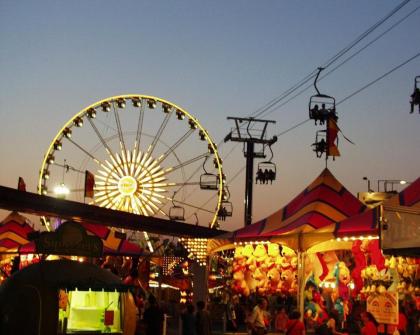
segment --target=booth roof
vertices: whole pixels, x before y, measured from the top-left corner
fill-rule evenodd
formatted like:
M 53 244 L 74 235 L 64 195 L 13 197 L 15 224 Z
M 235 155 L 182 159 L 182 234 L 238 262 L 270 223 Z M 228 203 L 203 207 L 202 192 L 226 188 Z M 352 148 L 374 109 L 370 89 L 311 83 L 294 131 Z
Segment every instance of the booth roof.
M 334 177 L 330 171 L 326 168 L 308 187 L 284 207 L 266 218 L 260 221 L 230 233 L 220 236 L 221 239 L 227 239 L 234 242 L 247 241 L 251 240 L 256 241 L 260 240 L 284 243 L 293 249 L 305 250 L 318 243 L 335 238 L 334 233 L 336 224 L 348 218 L 364 212 L 366 207 L 354 196 Z M 220 249 L 220 242 L 215 242 L 216 247 Z
M 13 211 L 0 223 L 0 252 L 16 252 L 19 247 L 29 242 L 28 238 L 28 234 L 34 231 L 28 219 L 17 212 Z
M 44 261 L 36 264 L 32 264 L 17 272 L 7 279 L 0 288 L 0 295 L 3 290 L 8 290 L 10 286 L 31 285 L 38 287 L 58 288 L 73 290 L 77 288 L 79 290 L 113 290 L 126 291 L 128 286 L 124 285 L 119 277 L 107 270 L 102 269 L 93 264 L 67 260 L 56 260 L 52 261 Z

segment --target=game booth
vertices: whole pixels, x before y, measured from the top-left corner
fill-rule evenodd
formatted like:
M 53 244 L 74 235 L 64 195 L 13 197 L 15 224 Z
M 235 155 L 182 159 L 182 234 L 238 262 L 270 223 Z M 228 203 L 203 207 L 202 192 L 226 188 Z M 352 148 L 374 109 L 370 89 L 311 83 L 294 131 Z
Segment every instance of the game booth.
M 411 216 L 406 221 L 415 218 L 420 228 L 420 212 L 416 206 L 420 206 L 420 179 L 410 185 L 402 192 L 394 197 L 383 207 L 368 208 L 355 197 L 329 172 L 326 168 L 309 186 L 287 205 L 263 220 L 225 235 L 220 240 L 212 240 L 209 245 L 213 253 L 231 260 L 231 266 L 214 267 L 214 275 L 227 278 L 232 293 L 241 297 L 264 296 L 292 296 L 305 319 L 306 324 L 315 326 L 336 312 L 343 328 L 352 313 L 352 308 L 367 307 L 381 323 L 396 324 L 398 314 L 398 300 L 412 301 L 414 304 L 420 297 L 420 259 L 409 253 L 404 255 L 392 254 L 385 256 L 381 248 L 380 234 L 384 232 L 379 220 L 389 204 L 409 199 L 404 204 L 411 208 L 398 208 L 399 212 L 393 212 L 392 218 L 401 217 L 403 210 L 409 211 Z M 389 312 L 384 316 L 382 312 L 385 303 Z

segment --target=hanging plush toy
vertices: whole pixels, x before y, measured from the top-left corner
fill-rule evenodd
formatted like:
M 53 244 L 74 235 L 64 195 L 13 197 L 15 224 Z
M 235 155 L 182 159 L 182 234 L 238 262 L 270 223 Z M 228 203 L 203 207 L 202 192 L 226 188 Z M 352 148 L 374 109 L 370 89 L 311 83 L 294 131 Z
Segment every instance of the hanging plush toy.
M 336 280 L 336 288 L 338 295 L 337 299 L 335 299 L 335 308 L 338 312 L 342 319 L 346 320 L 347 316 L 349 312 L 349 290 L 348 285 L 350 282 L 350 272 L 344 262 L 339 262 L 336 266 L 334 273 Z
M 375 240 L 373 240 L 369 241 L 367 246 L 366 251 L 370 259 L 370 263 L 371 265 L 375 265 L 379 272 L 385 268 L 385 259 L 380 248 L 378 239 Z
M 337 263 L 334 275 L 336 279 L 336 285 L 340 297 L 345 300 L 349 300 L 349 292 L 348 283 L 349 285 L 351 279 L 349 270 L 345 264 L 344 262 L 340 262 L 338 263 Z
M 365 254 L 363 252 L 361 248 L 362 241 L 358 240 L 357 240 L 353 243 L 352 248 L 352 252 L 354 259 L 355 266 L 351 272 L 351 276 L 353 280 L 355 287 L 353 291 L 353 295 L 354 297 L 362 290 L 363 286 L 363 281 L 361 273 L 363 269 L 365 269 L 367 265 L 366 260 Z

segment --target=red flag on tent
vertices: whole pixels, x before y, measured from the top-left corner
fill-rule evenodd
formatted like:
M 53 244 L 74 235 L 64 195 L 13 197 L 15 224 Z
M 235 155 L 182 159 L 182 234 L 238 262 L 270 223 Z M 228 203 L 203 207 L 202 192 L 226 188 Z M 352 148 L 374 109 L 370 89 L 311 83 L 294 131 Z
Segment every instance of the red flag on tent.
M 18 188 L 16 188 L 20 191 L 22 191 L 26 192 L 26 183 L 25 183 L 23 178 L 21 177 L 19 177 L 18 182 Z
M 85 172 L 85 184 L 84 197 L 86 197 L 93 198 L 94 194 L 94 192 L 95 178 L 93 174 L 87 170 Z
M 333 117 L 329 117 L 327 123 L 327 150 L 326 155 L 335 157 L 336 156 L 340 156 L 340 153 L 337 146 L 337 136 L 340 129 L 339 128 L 336 122 L 336 121 Z

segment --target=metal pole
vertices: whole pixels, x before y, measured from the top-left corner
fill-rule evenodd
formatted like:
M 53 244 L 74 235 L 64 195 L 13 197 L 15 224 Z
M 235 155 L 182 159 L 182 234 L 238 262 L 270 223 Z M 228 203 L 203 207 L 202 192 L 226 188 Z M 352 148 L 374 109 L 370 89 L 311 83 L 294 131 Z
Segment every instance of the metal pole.
M 254 148 L 254 144 L 251 140 L 247 142 L 246 157 L 246 174 L 245 197 L 245 226 L 252 224 L 252 205 L 253 183 L 254 174 L 253 170 Z

